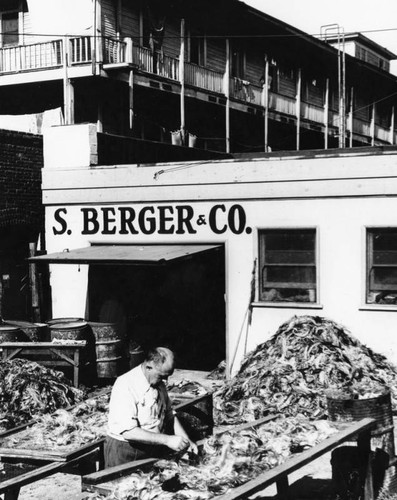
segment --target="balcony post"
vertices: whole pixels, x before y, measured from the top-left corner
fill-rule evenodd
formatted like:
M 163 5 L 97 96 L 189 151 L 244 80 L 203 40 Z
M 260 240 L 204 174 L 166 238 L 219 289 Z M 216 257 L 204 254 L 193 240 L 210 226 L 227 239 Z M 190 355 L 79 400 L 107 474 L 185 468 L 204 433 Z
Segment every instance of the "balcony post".
M 230 147 L 230 41 L 227 37 L 225 41 L 226 43 L 226 60 L 225 64 L 224 85 L 224 92 L 226 97 L 225 116 L 225 121 L 226 129 L 225 133 L 226 143 L 226 153 L 230 153 L 231 148 Z
M 268 150 L 268 119 L 269 97 L 269 63 L 267 55 L 265 57 L 264 78 L 264 82 L 262 88 L 262 105 L 264 108 L 264 151 L 267 152 Z
M 296 149 L 299 150 L 300 148 L 300 135 L 301 113 L 301 68 L 298 69 L 297 78 L 296 103 L 296 118 L 297 122 L 296 127 Z
M 324 149 L 328 149 L 329 124 L 329 78 L 326 78 L 325 85 L 325 89 L 324 110 Z
M 351 87 L 350 93 L 350 97 L 349 116 L 349 147 L 352 148 L 353 146 L 353 112 L 354 108 L 353 104 L 354 100 L 354 89 L 355 88 Z
M 64 117 L 66 125 L 74 124 L 74 88 L 70 80 L 68 74 L 69 56 L 69 39 L 66 35 L 63 39 L 63 65 L 64 69 L 63 86 L 64 110 Z
M 391 110 L 391 114 L 390 131 L 390 137 L 389 141 L 391 145 L 394 145 L 394 135 L 395 117 L 395 108 L 396 107 L 392 106 Z
M 185 63 L 185 21 L 182 17 L 181 21 L 180 34 L 180 42 L 179 73 L 181 87 L 180 98 L 180 128 L 182 139 L 182 144 L 185 145 L 186 139 L 185 134 L 186 134 L 185 111 L 185 73 L 184 69 Z
M 375 121 L 376 107 L 375 103 L 373 103 L 372 108 L 372 112 L 370 126 L 371 142 L 371 146 L 374 146 L 375 144 Z
M 134 118 L 134 75 L 133 70 L 130 70 L 129 77 L 129 124 L 130 130 L 133 130 Z

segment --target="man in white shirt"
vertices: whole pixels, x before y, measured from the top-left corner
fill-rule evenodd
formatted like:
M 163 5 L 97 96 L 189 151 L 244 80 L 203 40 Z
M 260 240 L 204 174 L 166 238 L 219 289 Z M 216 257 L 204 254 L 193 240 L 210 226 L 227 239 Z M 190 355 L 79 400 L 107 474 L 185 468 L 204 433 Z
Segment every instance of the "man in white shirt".
M 168 453 L 190 451 L 197 454 L 197 446 L 188 436 L 171 408 L 171 403 L 164 382 L 174 371 L 174 353 L 166 347 L 157 347 L 149 352 L 144 362 L 123 375 L 117 378 L 112 390 L 109 407 L 108 432 L 104 449 L 105 467 L 111 467 L 146 457 L 162 457 Z

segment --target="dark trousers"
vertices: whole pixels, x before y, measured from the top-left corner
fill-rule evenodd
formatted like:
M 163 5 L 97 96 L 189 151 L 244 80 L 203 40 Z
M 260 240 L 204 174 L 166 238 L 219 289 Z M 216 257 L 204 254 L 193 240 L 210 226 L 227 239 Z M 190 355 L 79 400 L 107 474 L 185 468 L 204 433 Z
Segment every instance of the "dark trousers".
M 104 467 L 107 468 L 123 464 L 145 458 L 163 458 L 170 454 L 170 450 L 163 446 L 156 446 L 146 445 L 138 443 L 126 442 L 115 439 L 107 435 L 104 445 Z

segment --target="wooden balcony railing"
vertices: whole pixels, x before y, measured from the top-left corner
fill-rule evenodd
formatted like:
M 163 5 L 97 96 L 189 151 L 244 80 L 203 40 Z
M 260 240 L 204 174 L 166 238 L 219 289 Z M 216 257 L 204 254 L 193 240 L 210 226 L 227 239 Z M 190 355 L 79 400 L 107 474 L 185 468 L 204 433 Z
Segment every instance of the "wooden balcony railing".
M 301 102 L 301 114 L 302 118 L 310 121 L 322 124 L 324 123 L 324 108 L 320 107 L 305 102 Z
M 296 116 L 296 103 L 295 99 L 272 92 L 269 92 L 269 109 L 285 114 L 292 116 Z
M 262 88 L 258 87 L 247 81 L 235 77 L 230 79 L 230 95 L 235 99 L 249 103 L 260 105 L 262 97 Z
M 92 54 L 94 46 L 91 36 L 52 40 L 41 43 L 0 48 L 0 75 L 35 70 L 43 70 L 60 67 L 64 64 L 64 52 L 68 55 L 67 62 L 71 65 L 88 64 L 92 63 Z M 106 64 L 131 63 L 141 71 L 179 82 L 180 76 L 180 68 L 179 59 L 158 52 L 154 52 L 147 48 L 134 45 L 131 40 L 125 41 L 104 37 L 102 41 L 102 56 L 96 59 Z M 207 91 L 222 94 L 226 93 L 224 73 L 212 70 L 186 61 L 184 69 L 185 83 Z M 261 105 L 263 97 L 263 88 L 238 78 L 230 78 L 229 83 L 230 98 L 249 104 Z M 296 99 L 269 91 L 269 109 L 290 116 L 296 117 Z M 321 124 L 324 124 L 324 108 L 305 102 L 301 102 L 301 118 Z M 353 133 L 369 138 L 373 135 L 372 123 L 353 117 Z M 397 131 L 391 133 L 389 128 L 376 124 L 374 134 L 376 139 L 386 142 L 397 142 Z M 339 120 L 337 111 L 329 109 L 328 116 L 329 126 L 338 128 Z M 67 47 L 62 46 L 67 39 Z
M 185 80 L 187 84 L 213 92 L 220 93 L 224 93 L 223 85 L 224 75 L 223 73 L 214 71 L 197 65 L 192 63 L 185 63 Z
M 0 73 L 9 73 L 37 69 L 44 69 L 56 67 L 61 65 L 63 60 L 62 40 L 55 40 L 53 41 L 28 45 L 5 47 L 0 49 Z

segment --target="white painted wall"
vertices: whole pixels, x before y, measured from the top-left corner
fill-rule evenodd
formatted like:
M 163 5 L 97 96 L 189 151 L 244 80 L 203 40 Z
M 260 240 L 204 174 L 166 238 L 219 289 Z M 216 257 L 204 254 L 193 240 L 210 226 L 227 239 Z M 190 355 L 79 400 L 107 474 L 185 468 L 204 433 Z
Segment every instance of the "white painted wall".
M 225 243 L 227 288 L 228 359 L 231 363 L 237 348 L 236 369 L 241 358 L 245 341 L 249 350 L 270 337 L 282 323 L 293 315 L 307 314 L 324 316 L 341 323 L 363 342 L 397 363 L 397 306 L 369 306 L 364 304 L 365 228 L 371 226 L 397 226 L 397 153 L 361 156 L 350 153 L 345 157 L 314 159 L 294 158 L 241 162 L 235 161 L 141 167 L 132 165 L 104 167 L 75 166 L 71 169 L 56 166 L 54 147 L 60 157 L 59 164 L 63 162 L 62 149 L 66 144 L 60 126 L 45 146 L 53 161 L 49 167 L 45 166 L 43 180 L 43 196 L 46 206 L 46 225 L 48 253 L 87 246 L 94 242 L 125 243 Z M 257 229 L 281 227 L 317 227 L 319 242 L 319 305 L 303 307 L 255 305 L 252 324 L 246 340 L 247 329 L 244 320 L 248 305 L 253 262 L 257 255 Z M 191 205 L 197 215 L 204 214 L 208 222 L 208 212 L 218 203 L 223 203 L 228 210 L 236 202 L 244 208 L 252 233 L 233 234 L 230 230 L 219 236 L 206 225 L 197 226 L 197 234 L 171 235 L 145 234 L 82 235 L 82 207 L 116 207 L 128 205 L 138 211 L 146 205 Z M 54 316 L 79 316 L 84 315 L 87 285 L 87 266 L 51 265 Z M 56 235 L 53 230 L 60 228 L 54 218 L 55 209 L 64 208 L 70 234 Z

